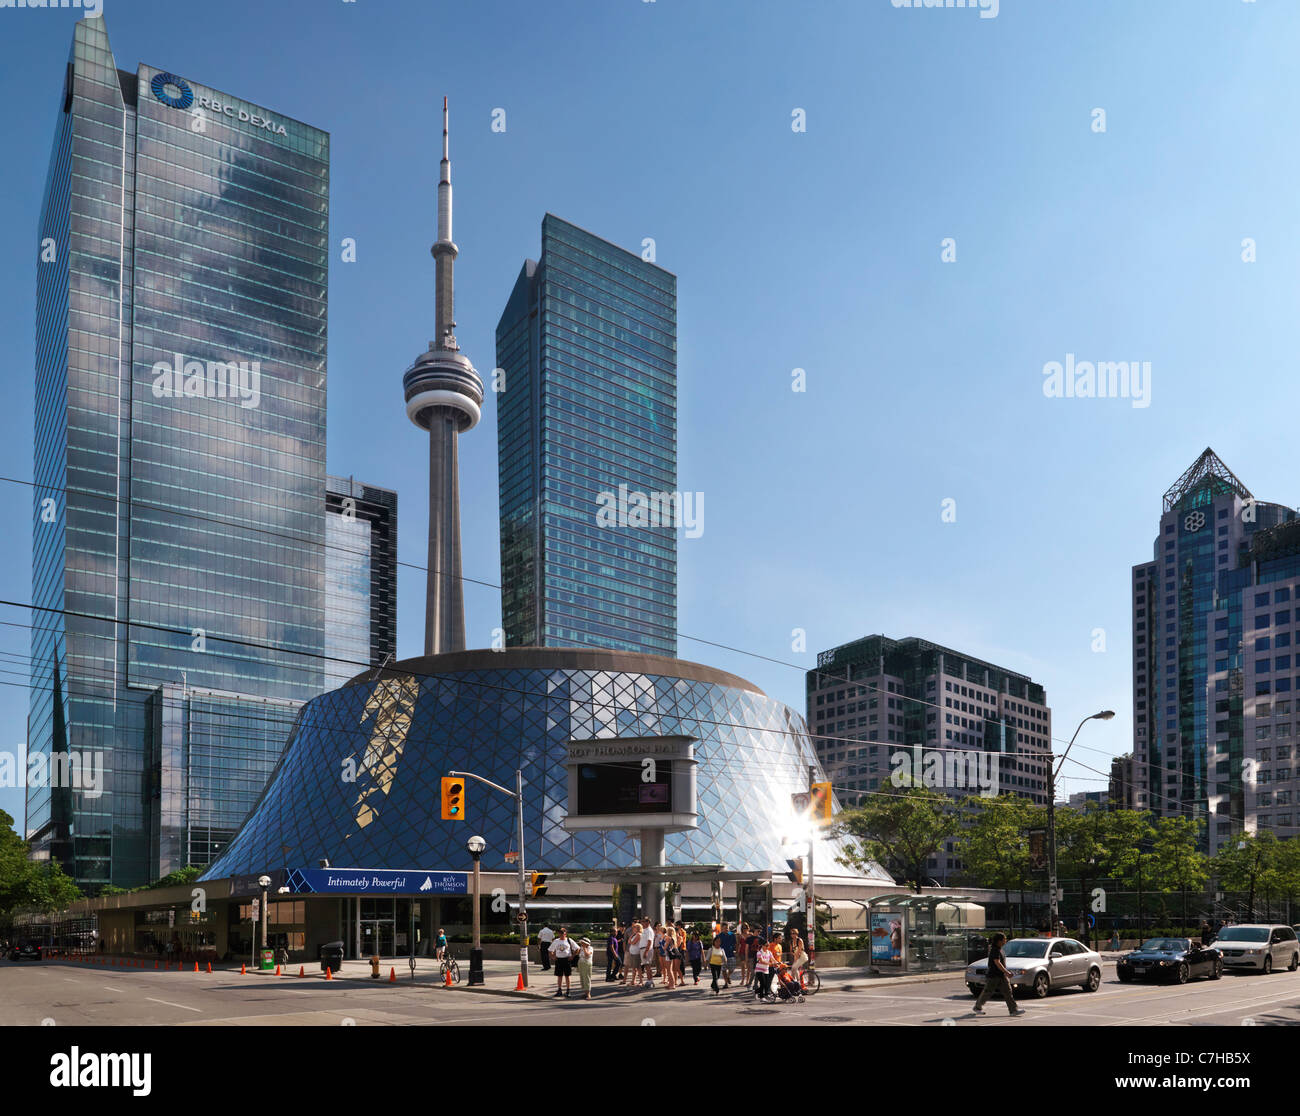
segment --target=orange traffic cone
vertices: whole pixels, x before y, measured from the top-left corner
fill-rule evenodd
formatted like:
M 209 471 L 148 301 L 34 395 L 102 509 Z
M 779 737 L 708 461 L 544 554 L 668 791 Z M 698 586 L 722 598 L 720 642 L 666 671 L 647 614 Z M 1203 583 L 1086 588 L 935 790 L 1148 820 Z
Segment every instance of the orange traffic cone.
M 450 969 L 446 969 L 445 976 L 444 985 L 447 987 L 451 987 L 453 982 L 452 981 Z
M 245 965 L 241 963 L 241 975 L 246 975 L 246 967 Z
M 197 961 L 195 962 L 194 963 L 194 972 L 197 973 L 199 972 L 199 969 Z
M 281 975 L 281 967 L 278 963 L 274 974 L 278 977 Z
M 159 970 L 159 963 L 156 959 L 155 964 L 155 970 Z
M 212 974 L 212 968 L 210 960 L 207 964 L 206 970 L 208 974 Z
M 395 969 L 396 968 L 390 967 L 390 975 L 389 982 L 391 983 L 396 982 Z
M 305 977 L 305 968 L 302 966 L 300 966 L 300 970 L 298 976 L 299 977 Z
M 522 973 L 517 975 L 516 991 L 526 991 Z
M 327 981 L 332 980 L 332 976 L 331 969 L 327 966 L 325 978 Z

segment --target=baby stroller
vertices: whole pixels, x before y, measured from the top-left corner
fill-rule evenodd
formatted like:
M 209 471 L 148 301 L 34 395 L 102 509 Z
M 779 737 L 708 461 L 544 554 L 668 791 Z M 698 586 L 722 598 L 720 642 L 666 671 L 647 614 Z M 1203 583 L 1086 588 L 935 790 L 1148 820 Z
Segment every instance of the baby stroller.
M 778 999 L 783 1002 L 803 1002 L 803 990 L 797 977 L 791 970 L 788 965 L 783 962 L 777 965 L 774 983 L 774 988 Z

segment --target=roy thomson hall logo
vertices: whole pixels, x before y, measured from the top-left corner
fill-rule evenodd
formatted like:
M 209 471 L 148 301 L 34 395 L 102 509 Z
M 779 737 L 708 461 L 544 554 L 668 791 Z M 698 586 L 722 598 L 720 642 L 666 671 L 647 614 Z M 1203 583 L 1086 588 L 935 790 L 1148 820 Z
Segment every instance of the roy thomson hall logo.
M 287 135 L 284 125 L 242 108 L 205 96 L 196 96 L 191 86 L 182 78 L 168 72 L 159 72 L 154 75 L 150 82 L 150 89 L 155 99 L 170 107 L 182 110 L 206 111 L 264 129 L 276 135 Z
M 200 398 L 236 400 L 241 408 L 257 408 L 261 398 L 261 373 L 259 361 L 204 361 L 189 359 L 177 352 L 170 361 L 158 361 L 152 367 L 152 391 L 156 398 Z

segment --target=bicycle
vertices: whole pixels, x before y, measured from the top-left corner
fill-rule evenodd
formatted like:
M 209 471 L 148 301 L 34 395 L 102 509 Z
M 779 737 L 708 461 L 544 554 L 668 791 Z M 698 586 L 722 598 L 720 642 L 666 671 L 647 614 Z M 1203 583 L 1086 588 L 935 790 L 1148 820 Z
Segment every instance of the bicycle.
M 450 945 L 444 951 L 439 970 L 439 982 L 445 985 L 449 972 L 452 984 L 458 984 L 460 980 L 460 972 L 458 964 L 451 952 Z
M 804 995 L 814 995 L 820 990 L 821 986 L 820 978 L 815 969 L 813 961 L 810 960 L 799 972 L 799 982 Z

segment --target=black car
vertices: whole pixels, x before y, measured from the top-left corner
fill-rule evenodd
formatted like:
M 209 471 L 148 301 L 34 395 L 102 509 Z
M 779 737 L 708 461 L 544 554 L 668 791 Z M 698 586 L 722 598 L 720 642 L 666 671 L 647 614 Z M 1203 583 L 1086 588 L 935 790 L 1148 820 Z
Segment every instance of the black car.
M 1223 966 L 1222 957 L 1218 950 L 1203 946 L 1195 939 L 1163 937 L 1150 939 L 1142 943 L 1140 948 L 1124 955 L 1117 961 L 1117 976 L 1122 983 L 1140 979 L 1150 979 L 1182 983 L 1203 976 L 1216 980 L 1221 977 Z
M 11 946 L 8 952 L 9 961 L 32 960 L 41 960 L 42 955 L 40 946 L 30 942 L 26 942 Z

